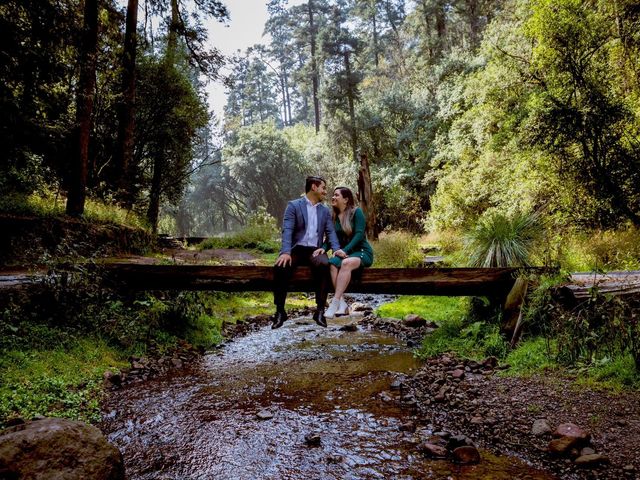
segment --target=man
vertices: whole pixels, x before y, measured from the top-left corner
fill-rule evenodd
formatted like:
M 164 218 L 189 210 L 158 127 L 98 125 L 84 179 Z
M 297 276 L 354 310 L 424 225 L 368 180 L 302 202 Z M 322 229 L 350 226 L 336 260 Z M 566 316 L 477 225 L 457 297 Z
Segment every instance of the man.
M 276 311 L 273 321 L 272 328 L 278 328 L 282 326 L 287 317 L 285 306 L 288 285 L 295 268 L 300 265 L 310 265 L 314 282 L 317 308 L 313 316 L 314 321 L 323 327 L 327 326 L 324 314 L 324 309 L 327 296 L 329 283 L 328 266 L 328 258 L 322 246 L 326 237 L 329 245 L 335 251 L 340 248 L 329 209 L 321 203 L 326 195 L 326 182 L 322 177 L 311 176 L 306 179 L 304 196 L 300 198 L 289 202 L 284 214 L 282 234 L 282 248 L 274 266 L 274 300 Z

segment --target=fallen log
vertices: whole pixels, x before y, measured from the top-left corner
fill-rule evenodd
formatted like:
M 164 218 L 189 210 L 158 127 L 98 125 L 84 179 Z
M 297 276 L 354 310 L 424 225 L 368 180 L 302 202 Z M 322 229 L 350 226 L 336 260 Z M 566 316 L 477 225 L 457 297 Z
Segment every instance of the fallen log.
M 576 300 L 580 300 L 588 298 L 596 292 L 600 294 L 605 294 L 615 296 L 623 296 L 640 293 L 640 271 L 614 271 L 605 273 L 575 273 L 571 275 L 571 284 L 562 285 L 566 292 L 570 292 Z
M 373 268 L 364 270 L 359 278 L 354 278 L 349 287 L 349 293 L 381 293 L 405 295 L 484 296 L 505 298 L 513 286 L 520 270 L 515 268 Z M 148 265 L 125 263 L 111 263 L 99 266 L 105 278 L 115 285 L 134 290 L 211 290 L 235 292 L 240 291 L 271 291 L 273 287 L 273 267 L 265 266 L 214 266 L 192 265 Z M 297 268 L 289 287 L 289 291 L 314 291 L 309 268 Z

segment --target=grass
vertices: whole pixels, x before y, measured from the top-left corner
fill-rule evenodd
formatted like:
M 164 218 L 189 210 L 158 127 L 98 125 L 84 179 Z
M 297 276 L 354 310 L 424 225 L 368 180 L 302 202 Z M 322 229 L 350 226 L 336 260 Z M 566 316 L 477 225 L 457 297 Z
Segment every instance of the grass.
M 536 337 L 521 341 L 519 345 L 506 356 L 505 363 L 509 364 L 511 368 L 505 371 L 505 375 L 523 376 L 527 376 L 550 369 L 558 369 L 558 364 L 554 361 L 555 353 L 555 342 L 548 343 L 543 337 Z
M 418 237 L 404 232 L 394 232 L 380 235 L 379 240 L 371 243 L 374 250 L 374 267 L 384 268 L 399 267 L 414 267 L 422 264 L 424 255 L 423 255 L 418 241 Z
M 273 296 L 271 292 L 231 293 L 217 292 L 210 295 L 209 304 L 205 303 L 205 310 L 209 311 L 208 316 L 215 319 L 219 327 L 223 321 L 227 323 L 234 323 L 249 316 L 261 314 L 272 314 L 274 311 Z M 308 298 L 303 294 L 289 294 L 287 298 L 286 309 L 309 307 L 315 305 L 314 301 Z
M 460 318 L 465 314 L 468 308 L 468 298 L 464 297 L 422 296 L 402 296 L 393 302 L 382 305 L 377 311 L 378 315 L 384 317 L 403 318 L 408 314 L 418 314 L 439 324 L 453 319 Z
M 55 217 L 65 215 L 66 198 L 52 194 L 36 195 L 38 194 L 24 195 L 13 194 L 0 198 L 0 212 L 10 214 L 43 217 Z M 85 203 L 84 219 L 102 223 L 110 223 L 148 230 L 148 225 L 145 220 L 133 212 L 119 207 L 96 200 L 88 198 Z
M 568 271 L 591 271 L 632 270 L 640 269 L 640 230 L 632 226 L 628 226 L 617 230 L 582 232 L 573 232 L 563 235 L 554 242 L 560 244 L 557 248 L 561 266 Z
M 67 290 L 58 290 L 56 305 L 10 305 L 0 314 L 0 426 L 10 418 L 19 416 L 27 419 L 40 415 L 74 418 L 92 422 L 99 419 L 99 402 L 102 390 L 102 377 L 105 370 L 116 370 L 127 367 L 129 355 L 160 355 L 171 352 L 181 338 L 196 346 L 209 348 L 223 340 L 221 332 L 223 322 L 232 323 L 251 315 L 273 313 L 272 293 L 249 293 L 235 294 L 216 292 L 187 292 L 175 295 L 162 294 L 158 296 L 147 294 L 125 301 L 112 298 L 99 300 L 91 294 L 91 286 L 80 283 L 72 287 L 72 297 Z M 289 309 L 310 306 L 313 302 L 303 294 L 290 294 L 287 303 Z M 66 320 L 59 324 L 58 314 L 63 314 Z M 88 289 L 86 294 L 80 293 L 83 288 Z
M 598 389 L 604 389 L 616 391 L 622 391 L 628 389 L 640 389 L 640 375 L 635 369 L 634 361 L 631 355 L 627 354 L 611 358 L 605 357 L 584 368 L 580 369 L 582 374 L 576 381 L 577 385 Z
M 470 358 L 479 358 L 491 355 L 502 357 L 506 354 L 507 345 L 500 335 L 496 325 L 481 321 L 471 321 L 471 304 L 468 297 L 412 296 L 404 296 L 394 302 L 383 305 L 377 311 L 378 315 L 385 317 L 402 318 L 408 314 L 417 314 L 429 320 L 435 321 L 439 326 L 435 331 L 425 337 L 422 344 L 417 353 L 422 358 L 428 358 L 446 352 L 454 352 L 461 357 Z
M 231 248 L 257 250 L 266 253 L 272 254 L 278 252 L 280 247 L 279 243 L 276 239 L 273 229 L 267 225 L 256 225 L 252 226 L 248 226 L 242 230 L 226 236 L 209 238 L 198 245 L 198 249 L 208 249 Z
M 73 347 L 44 350 L 8 351 L 0 357 L 0 376 L 3 380 L 0 389 L 0 423 L 12 417 L 20 416 L 27 419 L 37 415 L 74 418 L 89 421 L 97 421 L 100 417 L 99 401 L 101 393 L 102 376 L 105 370 L 117 371 L 127 365 L 127 353 L 110 346 L 102 339 L 86 337 L 79 340 Z

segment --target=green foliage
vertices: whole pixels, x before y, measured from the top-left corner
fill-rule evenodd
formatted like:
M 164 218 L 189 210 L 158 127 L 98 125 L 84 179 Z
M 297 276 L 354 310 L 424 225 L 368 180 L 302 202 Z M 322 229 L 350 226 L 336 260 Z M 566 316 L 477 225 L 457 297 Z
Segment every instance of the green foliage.
M 508 345 L 500 334 L 498 325 L 494 325 L 481 321 L 477 321 L 469 324 L 464 318 L 454 318 L 442 323 L 440 327 L 432 333 L 424 338 L 423 343 L 417 354 L 422 358 L 427 358 L 447 352 L 455 352 L 458 356 L 477 359 L 492 355 L 503 359 L 508 349 Z
M 65 215 L 65 199 L 50 192 L 43 192 L 38 194 L 10 194 L 0 198 L 0 212 L 10 214 L 43 217 L 55 217 Z M 84 218 L 89 222 L 117 224 L 137 228 L 147 229 L 148 225 L 145 220 L 138 216 L 135 212 L 126 210 L 116 205 L 110 204 L 99 200 L 87 199 L 85 205 L 85 213 Z
M 96 421 L 100 419 L 100 411 L 99 404 L 103 371 L 108 369 L 116 371 L 127 366 L 126 353 L 109 346 L 105 341 L 95 337 L 84 337 L 71 346 L 37 350 L 7 350 L 0 357 L 0 375 L 3 379 L 0 389 L 0 425 L 13 416 L 30 418 L 36 415 L 57 416 L 82 419 L 88 421 Z
M 612 359 L 630 355 L 636 363 L 636 370 L 640 373 L 640 342 L 639 307 L 637 299 L 602 295 L 594 287 L 588 300 L 571 309 L 566 309 L 556 301 L 554 284 L 558 284 L 559 278 L 545 280 L 530 296 L 530 303 L 526 313 L 525 321 L 530 331 L 543 336 L 556 345 L 555 356 L 558 362 L 567 365 L 597 365 L 605 359 Z
M 279 250 L 278 231 L 275 219 L 268 214 L 263 207 L 249 217 L 247 225 L 241 230 L 235 233 L 219 237 L 213 237 L 206 240 L 198 245 L 198 249 L 235 248 L 253 249 L 267 253 L 274 253 Z
M 0 119 L 0 143 L 3 147 L 0 169 L 0 192 L 3 196 L 9 192 L 31 193 L 40 187 L 57 183 L 53 177 L 66 155 L 68 138 L 72 126 L 71 113 L 73 98 L 73 76 L 75 65 L 75 41 L 70 41 L 80 34 L 80 10 L 74 1 L 9 0 L 0 4 L 0 41 L 3 46 L 3 59 L 0 74 L 0 109 L 3 113 Z
M 272 217 L 282 219 L 287 202 L 296 196 L 297 192 L 303 193 L 305 175 L 302 169 L 302 159 L 299 153 L 292 148 L 286 136 L 271 123 L 263 123 L 240 129 L 238 133 L 236 142 L 228 147 L 223 153 L 223 161 L 229 168 L 232 175 L 236 179 L 245 198 L 244 202 L 251 210 L 262 205 Z
M 532 14 L 524 24 L 523 33 L 534 44 L 529 72 L 534 80 L 535 100 L 531 104 L 530 138 L 557 158 L 557 172 L 585 186 L 596 207 L 591 221 L 594 226 L 614 226 L 627 219 L 640 226 L 640 195 L 638 143 L 629 139 L 637 136 L 640 125 L 637 106 L 637 97 L 640 92 L 638 83 L 629 84 L 626 80 L 629 74 L 637 76 L 637 68 L 620 61 L 620 55 L 625 56 L 633 63 L 637 63 L 639 52 L 624 38 L 625 28 L 620 26 L 629 21 L 617 4 L 612 8 L 610 2 L 599 1 L 592 4 L 570 0 L 553 1 L 542 0 L 533 2 Z
M 462 318 L 469 308 L 469 302 L 467 298 L 463 297 L 421 296 L 401 296 L 392 302 L 383 304 L 378 308 L 377 313 L 379 316 L 388 317 L 403 318 L 409 314 L 418 314 L 439 324 L 454 318 Z
M 482 217 L 473 231 L 468 234 L 466 247 L 468 252 L 470 265 L 478 267 L 503 267 L 528 266 L 533 244 L 541 233 L 540 216 L 536 214 L 525 214 L 519 213 L 510 218 L 495 212 Z
M 413 267 L 422 265 L 423 261 L 423 255 L 418 242 L 418 238 L 408 233 L 400 232 L 393 232 L 380 235 L 379 240 L 372 243 L 374 251 L 375 267 Z
M 557 240 L 558 244 L 558 260 L 564 269 L 570 271 L 588 271 L 631 270 L 640 269 L 640 233 L 637 228 L 629 226 L 618 230 L 600 230 L 584 232 L 569 232 L 562 234 Z
M 403 230 L 418 234 L 423 232 L 424 224 L 424 213 L 420 196 L 416 194 L 412 184 L 415 180 L 415 173 L 412 168 L 397 165 L 390 167 L 381 167 L 373 177 L 374 202 L 378 211 L 377 220 L 379 228 L 390 230 Z
M 632 388 L 636 389 L 640 388 L 640 375 L 636 363 L 630 354 L 623 354 L 611 358 L 605 357 L 594 363 L 586 372 L 586 377 L 578 379 L 578 384 L 586 384 L 593 387 L 604 387 L 616 390 L 620 390 L 626 388 Z
M 380 306 L 377 312 L 378 316 L 402 318 L 408 314 L 418 314 L 429 320 L 434 321 L 439 325 L 437 329 L 425 337 L 421 346 L 418 351 L 419 357 L 426 358 L 442 353 L 452 351 L 461 356 L 475 358 L 485 357 L 491 355 L 502 358 L 507 354 L 508 346 L 499 331 L 499 326 L 488 317 L 487 310 L 472 306 L 473 302 L 465 297 L 443 297 L 403 296 L 393 302 Z
M 557 364 L 554 360 L 556 353 L 556 344 L 542 337 L 532 337 L 520 341 L 516 348 L 509 352 L 504 361 L 511 367 L 504 373 L 508 375 L 528 375 L 540 372 L 549 369 L 557 368 Z

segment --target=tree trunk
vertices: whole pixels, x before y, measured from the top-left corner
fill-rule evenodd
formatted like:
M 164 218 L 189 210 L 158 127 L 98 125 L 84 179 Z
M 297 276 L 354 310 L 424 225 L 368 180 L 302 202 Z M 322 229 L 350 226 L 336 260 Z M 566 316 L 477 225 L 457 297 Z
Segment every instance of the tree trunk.
M 82 38 L 79 58 L 80 74 L 76 104 L 76 139 L 77 143 L 74 148 L 71 178 L 66 207 L 66 213 L 75 216 L 83 215 L 86 193 L 88 153 L 91 129 L 91 121 L 94 99 L 96 79 L 97 46 L 98 34 L 98 0 L 85 0 Z
M 316 35 L 313 12 L 313 1 L 309 0 L 308 6 L 310 37 L 311 59 L 312 80 L 313 90 L 314 115 L 315 123 L 315 127 L 316 135 L 320 130 L 320 118 L 319 95 L 318 91 L 319 89 L 319 77 L 317 69 L 316 52 Z
M 137 22 L 138 0 L 129 0 L 127 8 L 124 46 L 122 63 L 123 67 L 122 82 L 122 101 L 119 114 L 118 137 L 116 151 L 117 184 L 120 200 L 129 207 L 133 204 L 132 170 L 134 143 L 135 119 L 135 98 L 137 34 Z
M 177 38 L 178 34 L 177 32 L 180 25 L 180 20 L 177 0 L 171 0 L 171 21 L 169 27 L 169 32 L 167 42 L 167 50 L 166 59 L 172 66 L 175 62 L 175 58 L 177 50 Z
M 477 0 L 467 0 L 466 11 L 467 16 L 469 25 L 470 39 L 470 48 L 474 49 L 478 46 L 480 34 L 480 29 L 479 6 Z
M 374 62 L 376 69 L 379 67 L 379 52 L 377 24 L 376 18 L 377 14 L 377 0 L 372 0 L 373 10 L 372 16 L 373 38 Z
M 291 104 L 289 88 L 288 79 L 288 72 L 284 71 L 283 79 L 284 81 L 286 97 L 286 107 L 288 115 L 289 123 L 289 124 L 293 124 L 291 109 Z
M 360 166 L 358 180 L 358 194 L 357 194 L 359 205 L 365 214 L 367 220 L 366 231 L 368 238 L 376 241 L 378 237 L 378 232 L 376 226 L 376 216 L 375 207 L 373 201 L 373 195 L 368 157 L 365 153 L 360 153 Z
M 420 295 L 469 296 L 483 296 L 504 298 L 513 287 L 515 281 L 513 276 L 518 270 L 513 268 L 368 268 L 363 271 L 360 281 L 349 284 L 349 291 L 356 293 L 378 293 Z M 267 266 L 172 265 L 121 263 L 105 263 L 99 267 L 113 283 L 132 290 L 202 290 L 225 291 L 271 291 L 273 287 L 273 267 Z M 290 291 L 313 291 L 313 279 L 309 268 L 297 268 L 289 284 Z
M 282 113 L 283 125 L 287 126 L 289 121 L 287 115 L 287 105 L 286 92 L 285 77 L 284 72 L 283 72 L 280 77 L 281 88 L 282 98 L 282 109 L 283 109 Z
M 351 86 L 351 70 L 350 65 L 349 52 L 345 52 L 344 55 L 345 71 L 347 80 L 349 85 L 347 93 L 350 121 L 350 132 L 352 152 L 352 158 L 354 163 L 358 161 L 357 154 L 357 137 L 354 102 L 354 94 L 353 89 Z
M 439 1 L 436 6 L 436 14 L 435 12 L 436 26 L 437 38 L 435 48 L 435 54 L 436 58 L 440 58 L 443 54 L 445 45 L 446 37 L 446 27 L 445 6 L 443 1 Z
M 150 225 L 153 235 L 157 234 L 161 191 L 161 181 L 163 170 L 162 159 L 157 157 L 154 159 L 152 179 L 149 196 L 149 206 L 147 212 L 147 219 Z

